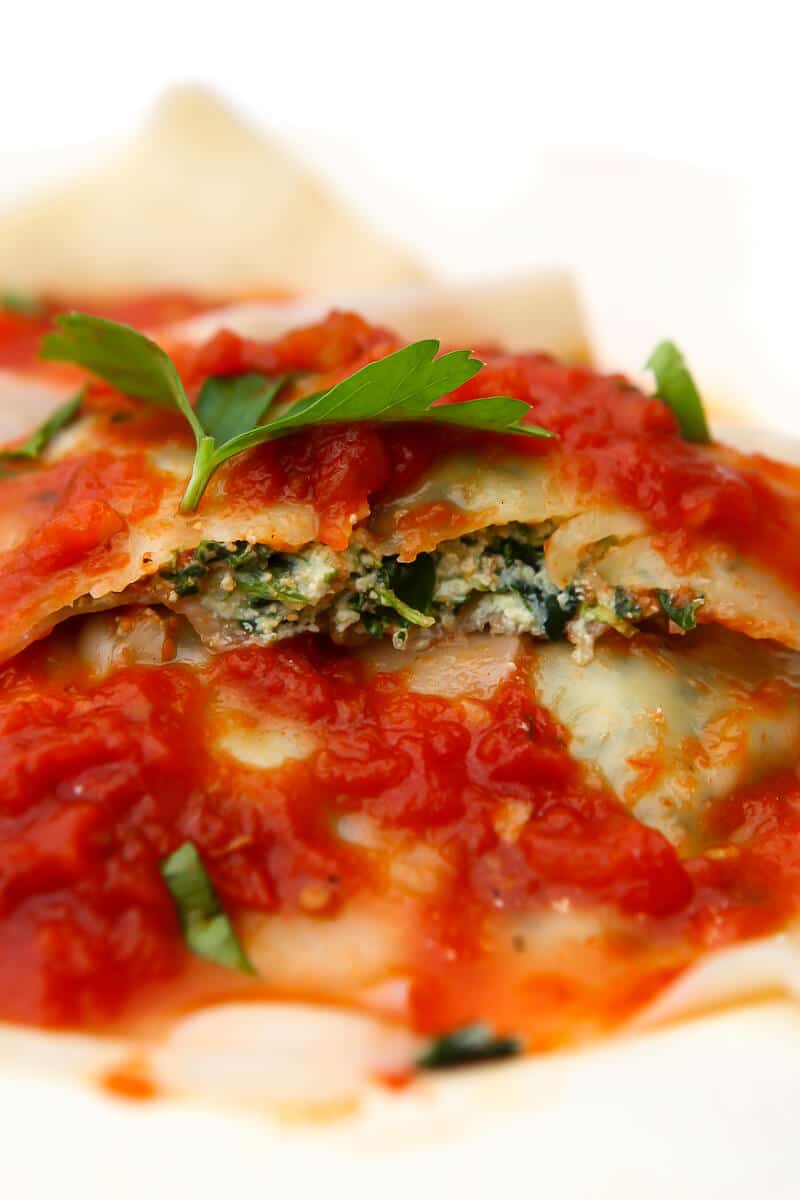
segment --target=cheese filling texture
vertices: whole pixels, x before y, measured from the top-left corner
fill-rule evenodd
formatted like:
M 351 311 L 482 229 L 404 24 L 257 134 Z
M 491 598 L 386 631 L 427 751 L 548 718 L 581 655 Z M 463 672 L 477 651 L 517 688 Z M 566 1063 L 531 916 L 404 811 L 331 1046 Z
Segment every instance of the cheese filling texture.
M 147 587 L 147 597 L 185 615 L 212 649 L 247 640 L 265 644 L 306 632 L 325 632 L 337 642 L 356 642 L 365 638 L 388 638 L 397 649 L 436 633 L 456 631 L 530 635 L 552 641 L 568 637 L 582 655 L 590 657 L 593 640 L 611 627 L 629 638 L 636 632 L 636 622 L 660 613 L 690 621 L 703 598 L 691 598 L 684 606 L 669 594 L 651 590 L 631 591 L 585 576 L 561 588 L 547 573 L 544 547 L 555 526 L 550 522 L 532 528 L 518 523 L 493 527 L 446 542 L 406 563 L 395 556 L 377 556 L 367 545 L 354 543 L 342 553 L 315 542 L 292 554 L 244 541 L 204 541 L 192 550 L 178 552 Z

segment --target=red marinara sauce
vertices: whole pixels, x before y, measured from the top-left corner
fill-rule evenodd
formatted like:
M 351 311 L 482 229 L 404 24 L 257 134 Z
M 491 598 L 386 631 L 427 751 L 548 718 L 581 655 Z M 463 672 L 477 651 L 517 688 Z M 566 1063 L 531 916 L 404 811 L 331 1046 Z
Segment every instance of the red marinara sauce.
M 338 821 L 347 814 L 367 815 L 395 847 L 402 842 L 434 848 L 447 867 L 435 889 L 410 901 L 412 937 L 397 968 L 409 982 L 408 1020 L 421 1031 L 437 1032 L 478 1018 L 525 1034 L 533 1047 L 546 1048 L 619 1021 L 704 949 L 773 928 L 797 907 L 800 893 L 800 785 L 788 775 L 732 798 L 713 813 L 708 834 L 735 848 L 730 856 L 682 861 L 661 835 L 638 822 L 570 757 L 563 732 L 540 707 L 521 676 L 511 677 L 481 706 L 408 691 L 402 674 L 369 676 L 359 660 L 320 639 L 228 652 L 201 670 L 181 665 L 122 667 L 95 681 L 60 634 L 35 646 L 0 671 L 0 1017 L 39 1025 L 98 1028 L 158 1002 L 185 977 L 195 1003 L 235 991 L 250 997 L 282 995 L 266 971 L 257 982 L 203 963 L 187 952 L 160 869 L 161 860 L 188 839 L 197 846 L 230 917 L 238 924 L 246 913 L 305 915 L 325 925 L 365 897 L 383 897 L 394 851 L 364 852 L 340 836 Z M 299 721 L 318 738 L 318 752 L 268 772 L 252 769 L 214 748 L 213 717 L 221 697 L 266 719 Z M 537 955 L 535 934 L 526 946 L 523 922 L 568 909 L 613 915 L 612 933 L 599 932 L 568 959 Z M 511 838 L 497 815 L 508 804 L 523 806 L 527 820 Z M 306 999 L 325 999 L 310 980 Z M 405 900 L 393 895 L 399 920 Z
M 321 922 L 332 921 L 359 897 L 384 895 L 391 851 L 369 854 L 355 849 L 337 833 L 342 814 L 365 815 L 397 843 L 422 842 L 447 865 L 435 888 L 410 906 L 414 933 L 398 966 L 409 983 L 407 1018 L 420 1030 L 435 1033 L 478 1018 L 527 1035 L 532 1046 L 546 1047 L 620 1020 L 705 949 L 780 926 L 800 900 L 800 788 L 794 775 L 781 776 L 719 805 L 708 820 L 708 842 L 725 851 L 682 862 L 661 835 L 636 821 L 571 759 L 563 731 L 541 710 L 522 676 L 506 681 L 491 700 L 477 706 L 408 692 L 401 675 L 368 678 L 359 662 L 320 641 L 230 652 L 200 671 L 177 665 L 119 668 L 100 681 L 62 650 L 56 634 L 0 669 L 0 1016 L 44 1026 L 104 1027 L 163 995 L 190 974 L 195 998 L 214 998 L 235 987 L 255 996 L 281 994 L 266 978 L 246 983 L 189 957 L 158 864 L 185 839 L 195 842 L 229 915 L 310 913 Z M 506 393 L 530 402 L 532 419 L 559 434 L 558 440 L 506 439 L 461 431 L 358 425 L 305 432 L 241 455 L 212 484 L 208 497 L 236 493 L 255 505 L 281 500 L 314 503 L 323 540 L 338 548 L 372 499 L 410 488 L 439 454 L 458 446 L 492 455 L 554 456 L 582 488 L 640 510 L 677 553 L 691 551 L 686 537 L 721 539 L 800 581 L 800 543 L 790 502 L 747 461 L 683 442 L 668 408 L 619 379 L 557 364 L 545 356 L 489 354 L 486 369 L 453 399 Z M 4 481 L 11 504 L 50 506 L 2 586 L 19 599 L 36 579 L 103 553 L 120 520 L 137 520 L 137 473 L 151 420 L 154 442 L 163 434 L 160 419 L 97 387 L 86 402 L 99 413 L 126 405 L 140 423 L 135 452 L 120 463 L 98 453 Z M 201 347 L 169 347 L 192 395 L 207 376 L 248 370 L 306 372 L 322 387 L 398 347 L 393 336 L 351 314 L 332 314 L 325 322 L 265 344 L 223 332 Z M 246 698 L 244 709 L 303 722 L 318 738 L 318 752 L 265 775 L 216 752 L 209 727 L 220 692 Z M 544 956 L 523 923 L 573 909 L 614 916 L 568 960 Z M 31 351 L 5 329 L 3 361 L 25 363 Z M 520 805 L 526 818 L 514 837 L 497 812 Z M 65 475 L 53 492 L 38 487 L 50 470 Z M 159 495 L 151 478 L 141 504 L 150 512 Z
M 74 310 L 88 313 L 144 329 L 153 329 L 192 317 L 219 305 L 220 301 L 179 291 L 161 292 L 103 299 L 59 296 L 28 297 L 11 295 L 5 304 L 0 294 L 0 368 L 26 369 L 36 364 L 41 337 L 54 327 L 54 319 L 60 313 Z
M 371 501 L 408 491 L 439 456 L 464 448 L 487 462 L 510 454 L 558 459 L 564 478 L 599 501 L 618 502 L 642 514 L 658 535 L 665 556 L 679 565 L 704 552 L 708 543 L 721 543 L 760 562 L 795 586 L 800 588 L 800 520 L 794 498 L 800 488 L 800 468 L 781 467 L 760 455 L 744 456 L 720 447 L 691 444 L 682 438 L 673 412 L 658 398 L 646 396 L 622 376 L 604 376 L 586 367 L 564 365 L 543 354 L 506 354 L 492 350 L 480 354 L 486 367 L 446 401 L 455 402 L 496 395 L 511 395 L 531 405 L 530 420 L 558 435 L 552 439 L 506 437 L 454 428 L 365 425 L 320 427 L 262 446 L 234 460 L 225 482 L 228 490 L 266 503 L 278 500 L 311 500 L 322 514 L 321 538 L 339 549 L 350 530 L 347 514 L 366 515 Z M 207 375 L 249 371 L 313 373 L 315 390 L 327 386 L 402 345 L 391 332 L 371 326 L 353 313 L 333 313 L 324 321 L 269 343 L 254 342 L 224 330 L 200 347 L 173 348 L 183 377 L 196 387 Z
M 760 456 L 743 456 L 721 447 L 696 445 L 683 441 L 671 410 L 657 398 L 645 396 L 621 376 L 602 376 L 588 368 L 563 365 L 542 354 L 506 354 L 488 350 L 483 371 L 445 401 L 452 402 L 499 394 L 511 395 L 531 405 L 530 419 L 558 435 L 552 439 L 506 437 L 451 427 L 353 424 L 313 427 L 234 457 L 213 478 L 205 502 L 228 497 L 255 507 L 281 501 L 313 504 L 320 518 L 319 539 L 340 550 L 347 544 L 354 522 L 367 516 L 372 502 L 408 491 L 438 457 L 463 448 L 486 462 L 512 454 L 556 460 L 562 477 L 599 502 L 620 503 L 642 515 L 659 538 L 659 546 L 669 560 L 684 568 L 715 542 L 761 563 L 795 587 L 800 587 L 800 518 L 794 498 L 800 486 L 800 468 L 781 468 Z M 295 393 L 322 389 L 399 347 L 397 336 L 350 313 L 332 312 L 325 320 L 268 342 L 246 339 L 224 329 L 200 345 L 165 343 L 193 397 L 208 376 L 255 371 L 295 375 Z M 180 310 L 197 311 L 212 304 L 197 298 L 167 296 L 128 300 L 122 307 L 96 306 L 102 314 L 156 326 Z M 122 399 L 106 386 L 94 387 L 86 402 L 91 409 L 113 411 Z M 177 418 L 170 426 L 171 436 L 193 442 L 185 423 Z M 152 441 L 164 439 L 164 422 L 152 420 Z M 15 339 L 0 332 L 0 363 L 4 344 L 14 354 Z M 139 423 L 152 419 L 134 402 Z M 29 344 L 17 361 L 31 361 Z M 12 324 L 29 318 L 6 314 Z M 116 432 L 123 443 L 131 428 Z M 446 511 L 434 515 L 447 526 Z M 50 323 L 55 309 L 41 320 Z

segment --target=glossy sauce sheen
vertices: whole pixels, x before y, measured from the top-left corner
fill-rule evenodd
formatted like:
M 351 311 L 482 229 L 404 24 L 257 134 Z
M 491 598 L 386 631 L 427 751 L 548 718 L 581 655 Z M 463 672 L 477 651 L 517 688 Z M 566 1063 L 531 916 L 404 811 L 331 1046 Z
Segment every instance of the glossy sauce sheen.
M 790 493 L 800 485 L 800 469 L 781 467 L 759 456 L 745 458 L 725 449 L 692 445 L 681 439 L 674 416 L 662 401 L 642 394 L 621 377 L 599 375 L 586 368 L 561 365 L 542 355 L 507 355 L 487 351 L 485 369 L 449 399 L 455 401 L 506 393 L 531 403 L 531 419 L 559 435 L 552 440 L 504 437 L 458 429 L 383 425 L 322 426 L 303 431 L 235 457 L 215 474 L 203 504 L 209 509 L 235 504 L 248 509 L 279 502 L 313 505 L 319 521 L 318 539 L 339 550 L 348 544 L 354 519 L 365 519 L 373 503 L 410 490 L 440 455 L 463 447 L 477 449 L 487 462 L 510 454 L 557 457 L 562 476 L 598 502 L 620 503 L 640 513 L 661 539 L 660 548 L 677 566 L 688 566 L 713 542 L 743 553 L 785 579 L 791 587 L 800 587 L 800 520 Z M 334 313 L 323 323 L 290 333 L 271 343 L 254 342 L 224 330 L 201 346 L 167 345 L 193 395 L 208 375 L 252 371 L 297 373 L 305 390 L 325 388 L 363 365 L 398 348 L 395 337 L 352 314 Z M 101 437 L 117 451 L 139 455 L 169 438 L 190 447 L 194 444 L 183 417 L 126 399 L 96 383 L 83 408 L 105 419 Z M 82 504 L 48 468 L 38 468 L 43 521 L 67 511 L 71 522 L 84 523 Z M 130 527 L 137 519 L 118 504 L 118 483 L 109 457 L 107 476 L 100 463 L 69 456 L 75 472 L 91 475 L 91 490 L 119 514 L 120 528 Z M 445 533 L 453 524 L 454 512 L 444 503 L 408 516 Z M 163 485 L 163 475 L 139 456 L 130 470 L 153 496 Z M 0 487 L 0 512 L 16 512 L 17 496 L 5 482 Z M 80 373 L 66 366 L 41 364 L 43 370 L 80 379 Z M 6 314 L 3 319 L 15 326 L 28 319 Z M 0 572 L 5 573 L 11 560 L 0 552 Z M 11 620 L 16 614 L 4 599 L 4 611 Z M 31 562 L 29 575 L 34 586 L 37 566 Z M 3 330 L 0 326 L 0 362 L 3 356 Z M 127 315 L 118 306 L 111 315 Z
M 228 652 L 200 670 L 178 665 L 121 667 L 100 680 L 51 637 L 0 668 L 0 1017 L 39 1025 L 101 1028 L 174 1003 L 188 977 L 195 1002 L 228 994 L 281 995 L 266 971 L 256 982 L 200 963 L 187 953 L 158 864 L 187 838 L 195 843 L 235 924 L 255 913 L 310 914 L 324 928 L 355 904 L 389 895 L 412 932 L 391 972 L 409 984 L 402 1018 L 421 1031 L 438 1032 L 477 1019 L 526 1035 L 532 1048 L 547 1048 L 619 1022 L 704 950 L 780 926 L 800 901 L 800 787 L 791 773 L 724 801 L 707 819 L 706 842 L 725 852 L 683 861 L 661 835 L 638 822 L 570 757 L 564 732 L 539 708 L 522 672 L 502 684 L 491 700 L 463 702 L 409 692 L 402 674 L 370 678 L 358 660 L 319 641 Z M 788 501 L 747 466 L 733 465 L 681 440 L 669 409 L 617 379 L 555 364 L 546 357 L 490 354 L 486 370 L 456 398 L 506 393 L 531 401 L 533 419 L 559 434 L 558 442 L 513 439 L 517 453 L 558 456 L 587 490 L 625 501 L 688 554 L 687 529 L 741 547 L 800 583 L 800 542 Z M 183 436 L 181 421 L 96 386 L 86 403 L 131 450 L 122 458 L 96 451 L 0 481 L 0 513 L 27 513 L 37 532 L 0 560 L 0 602 L 8 620 L 52 573 L 107 567 L 116 533 L 157 506 L 162 482 L 143 454 L 167 435 Z M 310 430 L 239 457 L 211 486 L 255 505 L 280 500 L 311 502 L 320 518 L 320 538 L 336 548 L 346 545 L 353 512 L 364 517 L 372 500 L 412 487 L 445 446 L 478 444 L 487 456 L 507 454 L 510 440 L 450 430 L 354 427 Z M 170 347 L 191 391 L 209 374 L 246 370 L 307 371 L 329 383 L 397 347 L 391 335 L 347 314 L 334 314 L 323 324 L 262 345 L 223 332 L 203 347 Z M 309 757 L 265 773 L 214 750 L 210 732 L 221 702 L 273 719 L 301 721 L 319 745 Z M 389 883 L 394 848 L 425 846 L 444 865 L 427 891 Z M 539 922 L 584 914 L 596 922 L 566 951 L 538 938 Z M 387 837 L 370 852 L 339 836 L 342 816 L 364 816 Z M 497 815 L 508 804 L 524 805 L 527 818 L 512 836 Z M 6 329 L 7 361 L 24 361 Z M 359 990 L 343 999 L 369 1009 L 373 1002 Z M 328 998 L 309 983 L 307 998 Z
M 185 949 L 158 863 L 186 839 L 194 841 L 235 924 L 247 913 L 308 913 L 308 895 L 322 930 L 354 903 L 391 894 L 397 918 L 410 922 L 412 935 L 394 971 L 410 982 L 405 1019 L 422 1031 L 436 1031 L 479 1018 L 525 1033 L 533 1046 L 549 1046 L 620 1020 L 702 950 L 774 928 L 800 900 L 800 787 L 790 775 L 726 801 L 709 818 L 707 840 L 735 847 L 730 857 L 681 860 L 661 835 L 639 823 L 569 757 L 564 737 L 519 676 L 506 681 L 489 701 L 467 703 L 408 692 L 402 674 L 368 677 L 358 660 L 313 639 L 279 649 L 250 648 L 220 656 L 202 671 L 179 665 L 119 668 L 99 682 L 58 646 L 59 635 L 23 653 L 0 673 L 0 760 L 4 782 L 0 812 L 0 1017 L 49 1026 L 98 1027 L 163 1001 L 157 985 L 173 984 L 191 969 L 193 1002 L 226 994 L 280 995 L 266 972 L 256 981 L 197 962 Z M 318 735 L 318 751 L 265 773 L 214 749 L 213 723 L 221 701 L 279 724 L 287 719 Z M 597 931 L 568 959 L 536 948 L 536 918 L 569 911 L 604 914 Z M 388 883 L 394 850 L 399 843 L 432 847 L 445 866 L 435 887 L 424 894 Z M 366 851 L 339 836 L 339 820 L 345 815 L 367 815 L 386 838 L 387 849 Z M 528 819 L 515 838 L 504 832 L 497 810 L 511 801 L 527 805 Z M 369 1008 L 369 1002 L 355 994 L 346 1000 Z M 309 998 L 327 998 L 310 984 Z
M 162 325 L 192 317 L 213 307 L 214 302 L 181 292 L 161 293 L 100 301 L 89 298 L 61 298 L 53 297 L 36 300 L 28 313 L 0 305 L 0 368 L 30 368 L 35 361 L 42 335 L 53 328 L 54 317 L 59 313 L 72 309 L 97 315 L 144 329 L 157 328 Z

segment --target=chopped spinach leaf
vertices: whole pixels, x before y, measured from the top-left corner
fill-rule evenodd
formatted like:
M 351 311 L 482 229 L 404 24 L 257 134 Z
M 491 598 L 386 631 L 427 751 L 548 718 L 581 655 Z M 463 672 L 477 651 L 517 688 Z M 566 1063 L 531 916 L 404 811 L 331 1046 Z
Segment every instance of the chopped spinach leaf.
M 602 604 L 594 603 L 583 603 L 580 609 L 580 614 L 584 619 L 602 623 L 614 629 L 623 636 L 627 638 L 634 637 L 637 631 L 635 625 L 625 618 L 618 615 L 615 609 Z
M 383 636 L 385 623 L 385 616 L 380 613 L 371 613 L 366 611 L 362 611 L 361 616 L 361 622 L 368 634 L 372 637 L 378 639 Z M 389 619 L 397 617 L 395 613 L 389 610 Z M 380 610 L 385 614 L 387 610 Z
M 704 604 L 704 597 L 697 597 L 685 605 L 676 604 L 668 591 L 659 589 L 656 594 L 659 603 L 663 611 L 672 622 L 685 632 L 693 630 L 697 624 L 696 616 L 697 610 Z
M 613 606 L 614 612 L 617 616 L 626 620 L 635 621 L 641 618 L 642 614 L 641 606 L 630 596 L 626 589 L 618 586 L 614 592 Z
M 432 607 L 436 575 L 435 559 L 433 555 L 423 552 L 410 562 L 401 562 L 395 557 L 383 558 L 381 569 L 389 590 L 406 605 L 420 613 L 425 614 L 429 613 Z
M 507 564 L 511 564 L 515 562 L 521 562 L 537 569 L 541 564 L 543 559 L 543 550 L 541 545 L 533 545 L 511 537 L 502 540 L 497 548 Z
M 257 600 L 276 601 L 291 605 L 302 605 L 307 599 L 298 589 L 293 572 L 300 560 L 297 556 L 277 552 L 268 558 L 268 571 L 266 565 L 256 564 L 256 570 L 242 570 L 242 564 L 234 568 L 237 587 L 246 595 Z
M 185 596 L 198 593 L 200 589 L 200 581 L 206 573 L 206 567 L 199 561 L 192 560 L 182 568 L 177 568 L 161 571 L 162 577 L 171 583 L 173 589 L 178 596 Z
M 546 637 L 553 641 L 560 640 L 564 635 L 566 626 L 578 610 L 580 603 L 578 595 L 574 588 L 570 587 L 566 592 L 558 595 L 549 594 L 544 598 L 545 616 L 543 627 Z

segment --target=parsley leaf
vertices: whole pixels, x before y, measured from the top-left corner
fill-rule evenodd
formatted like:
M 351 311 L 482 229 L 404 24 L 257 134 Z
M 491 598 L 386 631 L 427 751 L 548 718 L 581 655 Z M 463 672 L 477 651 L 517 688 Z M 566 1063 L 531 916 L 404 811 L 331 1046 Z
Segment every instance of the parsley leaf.
M 435 402 L 465 383 L 480 371 L 483 364 L 468 351 L 454 351 L 436 358 L 440 343 L 432 339 L 415 343 L 365 366 L 327 391 L 300 399 L 268 427 L 273 437 L 311 424 L 365 420 L 400 422 L 434 421 L 531 436 L 552 437 L 551 433 L 537 426 L 520 424 L 530 407 L 524 402 L 510 397 L 491 397 L 450 405 L 436 405 Z
M 435 422 L 528 436 L 551 437 L 551 432 L 521 421 L 530 410 L 525 402 L 509 397 L 484 398 L 453 405 L 439 405 L 435 403 L 473 377 L 484 365 L 465 350 L 438 356 L 439 344 L 436 340 L 419 341 L 364 367 L 327 390 L 300 398 L 274 420 L 260 424 L 266 409 L 289 377 L 283 376 L 265 383 L 264 404 L 254 381 L 256 376 L 236 377 L 237 383 L 218 380 L 193 409 L 174 364 L 160 347 L 130 327 L 77 312 L 57 317 L 58 330 L 42 339 L 42 358 L 76 363 L 95 373 L 120 390 L 140 398 L 178 408 L 190 423 L 197 446 L 192 474 L 180 506 L 183 513 L 195 510 L 215 470 L 231 456 L 257 445 L 321 423 L 362 421 Z
M 86 314 L 71 312 L 56 317 L 57 329 L 42 338 L 40 357 L 44 360 L 74 363 L 94 373 L 120 391 L 150 402 L 176 408 L 183 413 L 197 437 L 203 435 L 202 427 L 187 397 L 177 370 L 168 355 L 155 343 L 129 326 Z
M 222 966 L 254 975 L 254 968 L 245 954 L 223 909 L 197 849 L 192 842 L 188 841 L 161 863 L 161 873 L 175 903 L 185 941 L 192 952 Z
M 665 590 L 659 589 L 656 593 L 657 599 L 663 611 L 672 622 L 685 632 L 695 629 L 697 625 L 696 612 L 704 604 L 704 597 L 700 596 L 692 600 L 686 605 L 675 604 L 670 593 Z
M 261 422 L 275 397 L 286 380 L 285 375 L 272 380 L 259 373 L 249 373 L 244 375 L 218 376 L 206 380 L 199 394 L 196 411 L 204 430 L 220 446 L 243 432 L 251 430 Z
M 646 369 L 650 369 L 656 377 L 657 394 L 672 410 L 677 419 L 682 437 L 687 441 L 707 444 L 711 438 L 701 398 L 681 352 L 671 341 L 663 341 L 655 349 L 646 363 Z
M 37 459 L 58 432 L 73 420 L 78 411 L 84 394 L 82 389 L 55 410 L 28 438 L 25 442 L 14 448 L 0 451 L 0 459 Z
M 433 1040 L 416 1061 L 417 1067 L 424 1070 L 444 1069 L 516 1056 L 522 1052 L 524 1044 L 516 1037 L 496 1036 L 489 1027 L 480 1022 L 460 1028 Z

